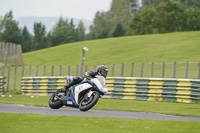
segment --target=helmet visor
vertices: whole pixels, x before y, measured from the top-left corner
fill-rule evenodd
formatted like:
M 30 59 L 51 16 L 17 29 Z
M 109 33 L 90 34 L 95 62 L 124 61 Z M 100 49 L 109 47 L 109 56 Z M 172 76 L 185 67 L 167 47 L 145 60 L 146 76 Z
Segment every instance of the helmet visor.
M 102 71 L 101 74 L 103 76 L 106 78 L 107 77 L 107 73 L 109 72 L 105 71 Z

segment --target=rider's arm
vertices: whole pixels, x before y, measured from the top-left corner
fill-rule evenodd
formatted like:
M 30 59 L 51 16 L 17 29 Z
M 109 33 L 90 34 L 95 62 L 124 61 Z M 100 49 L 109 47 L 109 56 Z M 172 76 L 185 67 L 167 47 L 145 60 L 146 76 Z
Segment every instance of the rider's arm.
M 89 77 L 87 76 L 94 78 L 97 74 L 97 72 L 95 71 L 91 71 L 87 72 L 84 72 L 86 73 L 82 76 L 80 77 L 84 78 Z
M 93 80 L 98 80 L 98 82 L 96 82 L 96 86 L 100 89 L 101 92 L 105 93 L 109 92 L 108 91 L 107 87 L 105 83 L 105 79 L 103 77 L 102 80 L 95 79 Z M 99 81 L 100 81 L 100 82 L 99 83 Z
M 89 76 L 91 76 L 93 79 L 97 74 L 97 72 L 95 71 L 90 71 L 88 72 Z

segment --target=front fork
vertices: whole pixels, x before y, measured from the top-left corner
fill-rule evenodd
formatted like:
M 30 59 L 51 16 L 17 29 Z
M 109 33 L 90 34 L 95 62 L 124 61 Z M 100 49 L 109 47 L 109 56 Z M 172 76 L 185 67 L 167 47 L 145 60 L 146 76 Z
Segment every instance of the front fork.
M 93 90 L 91 89 L 86 93 L 88 94 L 84 95 L 83 100 L 84 98 L 84 102 L 81 104 L 86 105 L 91 102 L 92 99 L 91 96 L 93 93 L 94 92 L 90 90 Z
M 93 93 L 93 91 L 90 91 L 93 89 L 90 89 L 87 94 L 88 98 L 89 96 L 90 98 Z
M 65 95 L 65 93 L 57 93 L 54 98 L 55 101 L 60 100 L 62 100 Z

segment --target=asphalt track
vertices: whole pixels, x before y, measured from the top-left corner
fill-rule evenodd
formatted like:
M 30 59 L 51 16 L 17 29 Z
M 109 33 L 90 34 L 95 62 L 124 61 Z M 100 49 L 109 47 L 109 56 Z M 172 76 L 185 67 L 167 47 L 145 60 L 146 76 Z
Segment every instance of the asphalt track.
M 0 104 L 0 113 L 17 113 L 36 114 L 48 115 L 65 116 L 76 116 L 95 117 L 99 117 L 116 118 L 120 118 L 137 119 L 141 119 L 160 120 L 167 120 L 186 121 L 200 121 L 200 117 L 188 117 L 176 116 L 160 114 L 148 113 L 140 112 L 136 112 L 118 111 L 114 111 L 96 110 L 90 110 L 85 112 L 81 112 L 81 111 L 77 109 L 67 108 L 63 108 L 55 110 L 51 109 L 48 107 L 37 107 L 20 105 L 12 104 Z

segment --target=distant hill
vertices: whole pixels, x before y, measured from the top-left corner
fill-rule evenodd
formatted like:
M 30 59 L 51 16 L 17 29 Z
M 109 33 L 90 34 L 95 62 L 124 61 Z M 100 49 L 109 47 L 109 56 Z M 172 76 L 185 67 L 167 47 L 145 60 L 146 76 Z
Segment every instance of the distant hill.
M 60 17 L 42 17 L 32 16 L 29 16 L 25 17 L 20 17 L 17 21 L 19 22 L 19 26 L 22 27 L 24 27 L 26 25 L 30 33 L 33 34 L 33 28 L 34 22 L 42 22 L 42 24 L 44 24 L 46 28 L 47 32 L 49 32 L 58 21 Z M 84 24 L 86 29 L 86 33 L 90 32 L 89 31 L 89 26 L 92 25 L 92 21 L 88 20 L 79 19 L 75 18 L 73 18 L 73 21 L 75 25 L 79 25 L 77 24 L 81 21 L 79 20 L 82 20 Z M 72 18 L 69 18 L 63 17 L 65 20 L 68 19 L 69 23 Z
M 69 65 L 67 64 L 74 65 L 79 64 L 80 60 L 81 48 L 83 47 L 87 47 L 90 49 L 86 53 L 86 57 L 85 64 L 89 65 L 108 64 L 132 63 L 133 62 L 171 62 L 178 61 L 176 62 L 195 61 L 200 61 L 200 51 L 199 53 L 200 45 L 200 30 L 195 32 L 179 32 L 164 34 L 157 34 L 145 35 L 131 36 L 112 38 L 103 39 L 86 41 L 78 42 L 67 44 L 60 45 L 58 46 L 36 51 L 25 53 L 23 54 L 24 62 L 27 65 Z

